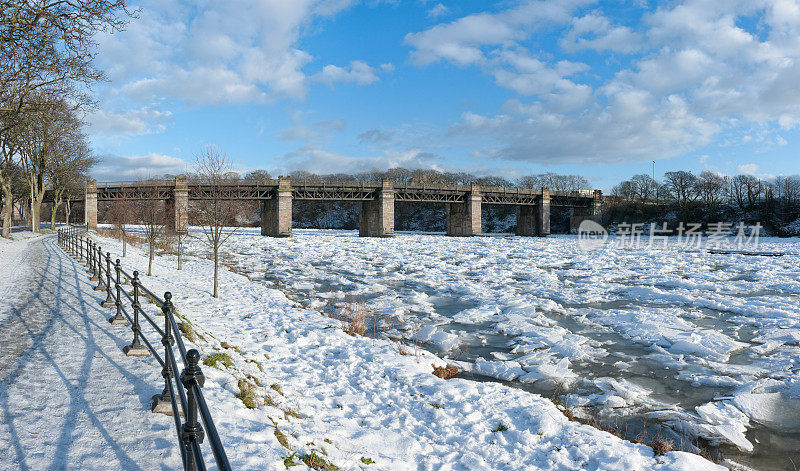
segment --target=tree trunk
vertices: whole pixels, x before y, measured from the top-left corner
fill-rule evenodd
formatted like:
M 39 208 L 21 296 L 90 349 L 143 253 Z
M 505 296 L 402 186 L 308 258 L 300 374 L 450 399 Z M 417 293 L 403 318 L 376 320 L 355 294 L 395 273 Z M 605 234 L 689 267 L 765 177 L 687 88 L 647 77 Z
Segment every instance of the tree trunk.
M 213 297 L 218 298 L 218 248 L 216 245 L 214 248 L 214 268 L 213 291 Z
M 179 231 L 178 236 L 178 245 L 177 264 L 177 268 L 178 270 L 182 270 L 182 235 Z
M 2 185 L 3 195 L 5 203 L 4 207 L 3 216 L 2 237 L 9 239 L 11 238 L 11 230 L 13 207 L 13 198 L 10 179 L 9 181 L 4 181 Z
M 70 225 L 70 221 L 71 207 L 70 203 L 67 199 L 67 201 L 65 205 L 65 222 L 68 227 Z
M 127 242 L 126 231 L 124 230 L 123 229 L 122 234 L 123 249 L 122 256 L 123 258 L 126 257 L 126 240 Z
M 42 204 L 41 200 L 32 199 L 31 208 L 31 225 L 33 233 L 37 233 L 41 232 L 41 208 Z
M 61 203 L 57 202 L 53 204 L 53 206 L 51 214 L 51 222 L 50 229 L 54 231 L 55 230 L 56 220 L 56 215 L 59 207 Z
M 149 246 L 149 256 L 148 271 L 147 275 L 152 277 L 152 265 L 154 257 L 154 247 L 152 243 Z

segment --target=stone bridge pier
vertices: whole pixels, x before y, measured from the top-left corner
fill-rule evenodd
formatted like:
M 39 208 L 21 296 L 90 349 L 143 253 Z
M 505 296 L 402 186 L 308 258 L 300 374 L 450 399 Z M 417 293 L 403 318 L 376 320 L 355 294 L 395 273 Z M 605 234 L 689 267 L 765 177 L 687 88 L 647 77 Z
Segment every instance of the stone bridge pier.
M 446 232 L 448 236 L 455 236 L 464 237 L 480 235 L 482 230 L 481 201 L 481 193 L 479 185 L 473 184 L 463 203 L 446 203 Z
M 550 234 L 550 208 L 551 198 L 550 191 L 546 188 L 542 188 L 541 193 L 541 197 L 536 205 L 522 205 L 518 206 L 516 235 L 521 236 L 546 236 Z
M 170 199 L 166 203 L 166 212 L 167 220 L 166 225 L 169 231 L 173 231 L 179 234 L 184 234 L 188 233 L 189 189 L 186 177 L 175 177 L 174 185 Z
M 369 201 L 362 201 L 359 216 L 359 236 L 364 237 L 395 237 L 394 228 L 395 224 L 394 217 L 394 190 L 391 182 L 387 180 L 383 180 L 381 186 L 376 192 L 376 199 Z
M 97 204 L 98 200 L 96 180 L 88 180 L 86 185 L 85 194 L 85 218 L 84 220 L 89 230 L 97 230 L 98 218 L 98 206 Z
M 588 207 L 582 208 L 572 208 L 570 211 L 570 232 L 577 231 L 578 228 L 583 221 L 588 219 L 599 223 L 601 218 L 602 210 L 602 190 L 594 190 L 592 200 Z
M 292 191 L 291 182 L 288 177 L 279 177 L 279 183 L 273 198 L 261 201 L 261 234 L 265 236 L 278 237 L 291 237 L 292 233 Z

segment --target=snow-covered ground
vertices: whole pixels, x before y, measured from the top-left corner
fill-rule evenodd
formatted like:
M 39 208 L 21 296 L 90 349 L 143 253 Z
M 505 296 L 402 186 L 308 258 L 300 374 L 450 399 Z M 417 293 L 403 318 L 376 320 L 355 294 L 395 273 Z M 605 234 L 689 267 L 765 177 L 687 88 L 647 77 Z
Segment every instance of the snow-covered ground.
M 795 239 L 762 238 L 759 250 L 785 252 L 783 257 L 759 257 L 731 254 L 711 254 L 670 243 L 665 247 L 615 248 L 591 252 L 581 251 L 574 236 L 552 236 L 545 239 L 497 236 L 465 239 L 428 234 L 401 234 L 395 239 L 364 239 L 349 231 L 296 230 L 293 239 L 266 239 L 252 229 L 241 229 L 224 250 L 226 263 L 264 284 L 278 287 L 303 306 L 323 312 L 332 299 L 339 301 L 348 294 L 364 298 L 383 330 L 395 338 L 413 338 L 480 378 L 489 376 L 526 390 L 551 395 L 558 383 L 562 401 L 577 414 L 598 414 L 604 418 L 634 417 L 669 427 L 672 440 L 691 442 L 698 437 L 755 466 L 783 466 L 787 454 L 796 457 L 800 438 L 800 383 L 797 376 L 800 347 L 800 271 L 800 243 Z M 206 254 L 200 238 L 187 240 L 189 253 Z
M 397 341 L 347 335 L 335 321 L 286 297 L 283 292 L 228 270 L 221 272 L 221 298 L 210 297 L 212 266 L 208 260 L 190 256 L 178 272 L 174 255 L 156 257 L 153 277 L 142 276 L 144 284 L 157 292 L 172 291 L 180 317 L 197 332 L 194 345 L 206 356 L 225 353 L 233 362 L 204 366 L 207 380 L 204 391 L 234 467 L 244 469 L 278 469 L 314 454 L 343 469 L 718 469 L 715 465 L 694 454 L 674 452 L 655 457 L 651 448 L 569 420 L 550 399 L 498 382 L 461 379 L 442 380 L 432 375 L 433 365 L 445 365 L 445 361 L 423 349 L 400 348 Z M 398 286 L 416 286 L 426 275 L 410 276 L 421 269 L 443 295 L 470 288 L 468 281 L 469 266 L 447 281 L 425 259 L 431 257 L 444 267 L 470 256 L 463 245 L 443 250 L 448 244 L 470 244 L 475 264 L 491 243 L 508 245 L 500 238 L 453 241 L 428 249 L 425 257 L 405 252 L 409 245 L 424 246 L 425 236 L 401 236 L 394 240 L 359 239 L 351 233 L 299 232 L 295 238 L 279 240 L 244 234 L 235 236 L 229 248 L 263 270 L 296 270 L 294 281 L 313 287 L 325 281 L 358 285 L 337 273 L 342 269 L 356 274 L 369 268 L 375 289 L 384 293 L 369 303 L 400 315 L 411 312 L 400 295 L 393 295 L 376 280 L 403 269 L 407 276 L 394 278 Z M 146 256 L 137 248 L 122 263 L 131 269 L 146 270 Z M 118 255 L 122 251 L 118 241 L 97 237 L 103 247 Z M 480 278 L 487 281 L 497 270 L 488 259 Z M 249 410 L 240 399 L 244 389 L 257 407 Z M 428 339 L 445 340 L 434 329 L 426 329 Z M 532 362 L 519 363 L 518 369 L 530 375 Z M 520 311 L 518 316 L 535 319 L 538 313 Z M 444 321 L 431 308 L 426 314 Z M 361 245 L 360 255 L 346 253 Z M 498 370 L 511 366 L 506 362 L 498 362 Z M 507 323 L 517 318 L 506 312 Z M 528 272 L 537 269 L 526 261 Z M 419 303 L 427 297 L 420 290 Z

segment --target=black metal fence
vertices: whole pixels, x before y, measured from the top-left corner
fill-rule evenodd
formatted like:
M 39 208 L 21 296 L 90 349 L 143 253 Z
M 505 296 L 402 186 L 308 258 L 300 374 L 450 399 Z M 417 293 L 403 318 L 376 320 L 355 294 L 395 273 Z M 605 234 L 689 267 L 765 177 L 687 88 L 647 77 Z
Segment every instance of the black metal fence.
M 173 417 L 178 437 L 178 442 L 185 470 L 205 470 L 206 466 L 201 446 L 206 436 L 219 470 L 231 470 L 230 465 L 202 392 L 205 379 L 199 366 L 200 354 L 196 349 L 186 350 L 174 312 L 171 292 L 164 293 L 163 299 L 153 293 L 141 284 L 138 271 L 133 271 L 131 275 L 123 269 L 118 258 L 112 263 L 110 252 L 103 253 L 102 248 L 86 236 L 86 227 L 71 227 L 58 230 L 58 242 L 63 249 L 77 259 L 85 262 L 88 271 L 92 276 L 91 280 L 99 283 L 93 289 L 106 292 L 106 298 L 101 305 L 115 308 L 115 315 L 108 320 L 113 324 L 130 325 L 133 335 L 132 343 L 123 349 L 128 356 L 152 355 L 161 366 L 165 385 L 161 393 L 153 397 L 153 411 L 165 413 Z M 159 326 L 147 312 L 142 310 L 140 299 L 143 295 L 161 307 L 164 318 L 163 328 Z M 142 331 L 140 322 L 143 318 L 161 338 L 163 356 L 159 354 Z M 180 375 L 175 375 L 178 370 L 174 349 L 176 345 L 184 367 Z M 124 286 L 129 284 L 132 289 L 130 293 Z

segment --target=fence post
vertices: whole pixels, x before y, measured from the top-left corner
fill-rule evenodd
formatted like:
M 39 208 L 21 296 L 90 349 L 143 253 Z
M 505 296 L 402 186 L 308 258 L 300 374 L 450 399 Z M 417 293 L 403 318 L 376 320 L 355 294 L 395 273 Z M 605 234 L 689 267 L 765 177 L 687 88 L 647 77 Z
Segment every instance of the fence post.
M 196 349 L 192 349 L 187 352 L 187 361 L 188 365 L 181 374 L 181 382 L 187 390 L 187 403 L 186 420 L 182 427 L 181 435 L 187 449 L 186 458 L 186 465 L 185 469 L 193 471 L 197 469 L 198 463 L 195 462 L 193 450 L 195 446 L 199 446 L 203 441 L 204 437 L 204 432 L 202 426 L 198 421 L 198 402 L 194 387 L 202 388 L 205 379 L 203 373 L 198 365 L 200 357 L 199 353 Z
M 116 308 L 116 315 L 110 318 L 109 322 L 114 325 L 123 324 L 127 324 L 128 322 L 126 318 L 122 315 L 121 302 L 121 267 L 120 260 L 116 258 L 115 268 L 116 276 L 115 285 L 116 297 L 114 301 L 114 305 Z
M 91 245 L 91 256 L 90 271 L 92 275 L 91 281 L 96 281 L 97 275 L 97 243 L 93 241 Z
M 162 344 L 165 348 L 164 367 L 162 370 L 162 376 L 165 381 L 165 386 L 160 396 L 158 395 L 153 396 L 152 408 L 152 412 L 161 413 L 168 415 L 173 415 L 172 404 L 172 399 L 169 390 L 169 383 L 174 377 L 175 372 L 172 369 L 173 346 L 175 341 L 172 331 L 171 319 L 173 306 L 171 300 L 172 296 L 170 292 L 164 294 L 164 302 L 161 309 L 165 319 L 164 332 L 162 339 Z
M 93 271 L 93 267 L 94 247 L 94 242 L 90 240 L 88 240 L 87 249 L 87 271 L 90 273 L 94 272 Z
M 134 317 L 132 329 L 134 334 L 134 338 L 131 345 L 124 347 L 123 350 L 127 356 L 143 356 L 150 355 L 144 345 L 142 345 L 139 339 L 141 330 L 139 322 L 139 312 L 140 308 L 139 297 L 139 284 L 138 271 L 134 271 L 132 280 L 133 290 L 133 301 L 132 306 Z
M 87 271 L 91 271 L 92 261 L 92 243 L 87 234 L 86 241 L 86 251 L 85 266 L 87 269 Z
M 106 252 L 106 277 L 105 284 L 107 296 L 105 300 L 102 304 L 102 307 L 109 307 L 114 306 L 114 302 L 112 294 L 111 279 L 111 265 L 110 252 Z
M 102 288 L 102 248 L 98 243 L 96 246 L 95 261 L 95 266 L 96 270 L 95 273 L 98 278 L 99 282 L 97 286 Z
M 103 284 L 103 278 L 102 274 L 103 270 L 102 265 L 102 249 L 98 244 L 95 254 L 95 276 L 91 279 L 97 278 L 98 284 L 94 288 L 95 291 L 99 291 L 104 289 Z

